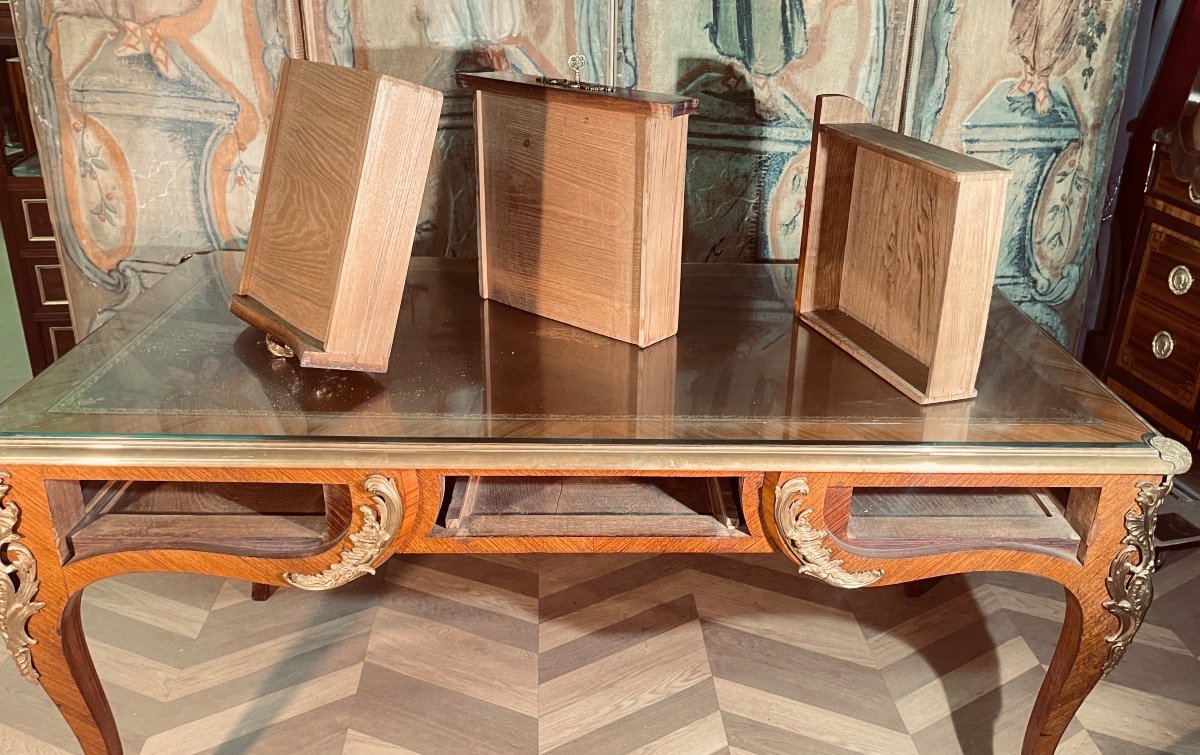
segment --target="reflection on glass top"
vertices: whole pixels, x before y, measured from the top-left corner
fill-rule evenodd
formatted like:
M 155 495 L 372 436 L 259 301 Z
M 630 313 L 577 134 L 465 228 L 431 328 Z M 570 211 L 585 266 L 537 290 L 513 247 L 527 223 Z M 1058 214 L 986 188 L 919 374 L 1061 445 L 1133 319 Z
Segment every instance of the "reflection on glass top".
M 242 252 L 223 252 L 191 258 L 0 407 L 0 434 L 12 436 L 133 436 L 407 440 L 464 439 L 611 442 L 739 443 L 826 442 L 1058 444 L 1138 445 L 1149 428 L 1007 301 L 995 295 L 975 399 L 922 408 L 792 316 L 795 265 L 684 265 L 679 333 L 644 350 L 479 298 L 473 262 L 416 259 L 408 277 L 389 374 L 306 369 L 267 354 L 262 333 L 229 315 L 228 302 L 240 274 Z
M 41 172 L 40 157 L 36 152 L 23 159 L 12 168 L 11 174 L 16 177 L 41 177 Z

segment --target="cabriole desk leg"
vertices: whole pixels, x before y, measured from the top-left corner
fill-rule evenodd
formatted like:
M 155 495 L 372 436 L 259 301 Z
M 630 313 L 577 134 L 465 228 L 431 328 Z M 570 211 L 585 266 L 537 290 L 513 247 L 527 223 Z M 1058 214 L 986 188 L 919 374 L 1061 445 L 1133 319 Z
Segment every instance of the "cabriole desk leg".
M 1094 686 L 1118 664 L 1141 624 L 1152 599 L 1151 575 L 1154 568 L 1154 527 L 1158 507 L 1170 489 L 1171 476 L 1160 482 L 1139 483 L 1131 507 L 1128 493 L 1119 490 L 1108 507 L 1103 499 L 1095 523 L 1096 528 L 1084 569 L 1073 583 L 1065 585 L 1066 609 L 1063 627 L 1049 670 L 1038 695 L 1025 736 L 1023 753 L 1052 754 L 1070 721 Z
M 774 515 L 768 528 L 779 546 L 799 564 L 800 573 L 842 588 L 875 587 L 942 575 L 980 571 L 1010 571 L 1036 575 L 1060 583 L 1066 591 L 1066 611 L 1059 642 L 1031 714 L 1022 749 L 1024 755 L 1051 755 L 1070 721 L 1094 686 L 1117 665 L 1141 624 L 1152 598 L 1150 577 L 1154 566 L 1153 539 L 1157 510 L 1169 490 L 1173 475 L 1187 470 L 1192 460 L 1184 446 L 1160 436 L 1148 439 L 1170 470 L 1164 478 L 1150 479 L 1137 476 L 1034 475 L 1008 480 L 1011 484 L 1099 490 L 1094 506 L 1081 504 L 1065 512 L 1082 539 L 1078 561 L 1040 553 L 977 547 L 937 554 L 895 552 L 885 558 L 846 551 L 830 532 L 845 532 L 848 509 L 825 510 L 825 496 L 830 481 L 822 476 L 804 477 L 785 474 L 774 495 Z M 924 484 L 962 487 L 952 475 L 930 475 Z M 887 484 L 908 486 L 907 478 Z
M 63 601 L 47 602 L 45 612 L 58 628 L 58 633 L 42 635 L 33 650 L 34 661 L 41 673 L 41 683 L 72 729 L 85 753 L 118 755 L 123 752 L 115 720 L 97 674 L 84 637 L 80 616 L 80 592 Z
M 64 567 L 55 515 L 68 531 L 83 513 L 75 510 L 75 521 L 60 500 L 52 502 L 38 468 L 15 470 L 0 481 L 5 495 L 0 515 L 0 613 L 0 626 L 6 644 L 31 681 L 39 681 L 59 708 L 87 755 L 120 754 L 122 749 L 115 721 L 88 651 L 80 620 L 80 592 L 88 585 L 108 577 L 137 572 L 187 572 L 310 590 L 331 590 L 371 573 L 391 555 L 404 518 L 403 499 L 396 480 L 381 473 L 369 474 L 362 482 L 349 479 L 354 473 L 344 473 L 342 482 L 350 486 L 355 504 L 341 539 L 323 544 L 317 554 L 303 548 L 291 556 L 277 553 L 267 556 L 196 552 L 176 548 L 166 539 L 164 547 L 114 550 L 74 559 Z M 17 554 L 19 561 L 6 560 Z
M 56 540 L 47 502 L 40 480 L 0 472 L 0 571 L 0 633 L 24 678 L 40 683 L 61 712 L 87 754 L 120 754 L 122 749 L 114 718 L 93 665 L 82 631 L 79 594 L 68 594 L 57 553 Z

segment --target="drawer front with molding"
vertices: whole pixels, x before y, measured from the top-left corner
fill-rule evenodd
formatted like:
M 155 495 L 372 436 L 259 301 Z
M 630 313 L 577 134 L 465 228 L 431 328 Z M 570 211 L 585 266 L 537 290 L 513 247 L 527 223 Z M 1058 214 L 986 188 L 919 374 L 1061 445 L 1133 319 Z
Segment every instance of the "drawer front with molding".
M 1200 196 L 1194 196 L 1190 190 L 1190 184 L 1176 178 L 1171 168 L 1164 149 L 1160 147 L 1156 155 L 1150 185 L 1150 194 L 1156 196 L 1193 213 L 1200 213 Z
M 1116 364 L 1180 405 L 1190 407 L 1194 403 L 1200 381 L 1200 336 L 1176 313 L 1164 308 L 1151 299 L 1136 295 L 1129 312 Z
M 1177 311 L 1180 317 L 1195 323 L 1200 323 L 1200 283 L 1196 279 L 1200 274 L 1200 241 L 1159 224 L 1151 223 L 1136 290 L 1140 294 L 1151 298 L 1164 307 Z
M 48 200 L 44 197 L 34 197 L 27 196 L 14 198 L 18 203 L 17 217 L 23 224 L 24 242 L 53 244 L 55 236 L 48 205 Z
M 34 264 L 33 269 L 39 295 L 40 304 L 44 306 L 67 306 L 68 302 L 66 287 L 61 265 L 56 262 L 52 264 Z
M 62 318 L 46 319 L 39 318 L 38 326 L 44 352 L 48 355 L 51 362 L 59 359 L 74 347 L 75 341 L 74 331 L 70 320 L 67 316 Z
M 34 299 L 35 312 L 66 312 L 68 304 L 67 291 L 61 265 L 56 257 L 42 253 L 35 257 L 23 257 L 24 267 Z

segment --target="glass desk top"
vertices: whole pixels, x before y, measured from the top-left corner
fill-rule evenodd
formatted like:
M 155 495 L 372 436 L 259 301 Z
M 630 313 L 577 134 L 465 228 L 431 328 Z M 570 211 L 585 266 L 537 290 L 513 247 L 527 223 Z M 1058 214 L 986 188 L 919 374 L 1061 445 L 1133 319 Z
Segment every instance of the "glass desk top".
M 415 259 L 409 275 L 388 374 L 306 369 L 267 354 L 262 333 L 229 315 L 228 302 L 240 274 L 242 252 L 218 252 L 189 259 L 0 407 L 0 436 L 8 446 L 35 439 L 249 440 L 263 442 L 446 442 L 742 446 L 834 444 L 1144 448 L 1149 427 L 1001 295 L 994 296 L 975 399 L 921 407 L 792 316 L 795 265 L 684 265 L 679 335 L 643 350 L 479 298 L 473 261 Z

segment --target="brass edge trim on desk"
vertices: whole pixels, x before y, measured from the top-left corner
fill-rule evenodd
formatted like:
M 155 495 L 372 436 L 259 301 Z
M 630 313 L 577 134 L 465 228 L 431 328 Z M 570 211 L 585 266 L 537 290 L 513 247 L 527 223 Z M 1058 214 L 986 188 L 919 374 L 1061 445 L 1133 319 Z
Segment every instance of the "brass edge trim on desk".
M 1163 462 L 1169 465 L 1169 469 L 1164 474 L 1171 478 L 1177 474 L 1181 474 L 1189 470 L 1192 464 L 1192 456 L 1187 447 L 1175 440 L 1160 435 L 1148 436 L 1146 441 L 1160 457 Z
M 1172 474 L 1177 465 L 1163 458 L 1151 445 L 1109 448 L 1082 445 L 1062 447 L 977 446 L 972 448 L 923 445 L 720 445 L 508 443 L 297 441 L 185 441 L 166 439 L 31 439 L 3 438 L 3 463 L 42 466 L 245 467 L 302 468 L 449 468 L 559 470 L 610 469 L 645 470 L 767 470 L 772 471 L 1045 474 Z
M 14 501 L 5 499 L 11 487 L 2 481 L 9 477 L 9 473 L 0 471 L 0 638 L 13 658 L 19 672 L 28 681 L 37 682 L 40 676 L 33 664 L 29 646 L 36 644 L 36 640 L 28 634 L 27 625 L 31 617 L 45 606 L 34 600 L 40 587 L 35 556 L 27 547 L 19 543 L 20 537 L 15 530 L 20 517 L 20 509 Z

